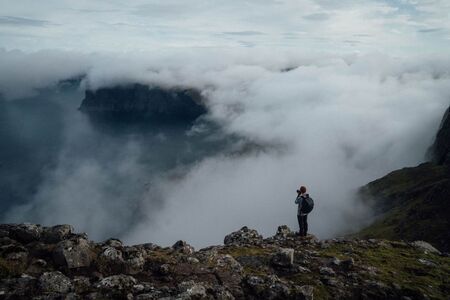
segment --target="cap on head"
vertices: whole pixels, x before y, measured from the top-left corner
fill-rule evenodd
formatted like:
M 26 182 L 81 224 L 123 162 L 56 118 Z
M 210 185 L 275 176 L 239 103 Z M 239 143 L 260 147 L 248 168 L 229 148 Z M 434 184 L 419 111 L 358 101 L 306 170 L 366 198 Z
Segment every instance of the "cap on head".
M 306 193 L 306 187 L 305 186 L 301 186 L 299 190 L 301 193 Z

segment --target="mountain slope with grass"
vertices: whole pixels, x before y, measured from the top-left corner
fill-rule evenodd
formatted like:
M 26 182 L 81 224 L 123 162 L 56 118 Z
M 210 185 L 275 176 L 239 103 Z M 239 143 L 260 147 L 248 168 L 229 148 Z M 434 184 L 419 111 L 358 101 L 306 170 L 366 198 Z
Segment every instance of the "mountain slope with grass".
M 376 214 L 376 219 L 371 225 L 365 228 L 356 235 L 362 238 L 382 238 L 411 241 L 416 240 L 423 240 L 429 242 L 443 251 L 449 252 L 450 248 L 450 130 L 450 117 L 447 109 L 435 140 L 429 151 L 430 161 L 415 167 L 400 169 L 368 184 L 360 189 L 360 195 L 363 201 L 371 206 Z

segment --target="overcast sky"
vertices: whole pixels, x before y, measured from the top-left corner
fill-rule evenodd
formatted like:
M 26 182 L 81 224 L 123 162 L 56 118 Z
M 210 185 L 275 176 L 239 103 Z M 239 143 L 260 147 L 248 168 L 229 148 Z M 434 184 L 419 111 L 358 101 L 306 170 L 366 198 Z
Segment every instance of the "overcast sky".
M 18 49 L 25 51 L 34 51 L 42 49 L 58 49 L 88 52 L 99 51 L 145 51 L 170 47 L 285 47 L 312 50 L 348 52 L 369 52 L 378 51 L 397 55 L 408 54 L 446 52 L 450 51 L 450 1 L 446 0 L 254 0 L 241 1 L 187 0 L 180 1 L 170 0 L 137 1 L 103 0 L 91 1 L 47 0 L 43 1 L 27 0 L 0 0 L 0 47 L 7 50 Z

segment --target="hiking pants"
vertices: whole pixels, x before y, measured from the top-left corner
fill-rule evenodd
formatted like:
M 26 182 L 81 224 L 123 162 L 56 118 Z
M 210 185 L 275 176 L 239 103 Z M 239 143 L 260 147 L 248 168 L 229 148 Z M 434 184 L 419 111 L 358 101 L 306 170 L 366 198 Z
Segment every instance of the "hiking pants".
M 305 236 L 307 235 L 308 227 L 307 219 L 307 215 L 297 215 L 298 222 L 299 224 L 300 234 L 301 236 Z

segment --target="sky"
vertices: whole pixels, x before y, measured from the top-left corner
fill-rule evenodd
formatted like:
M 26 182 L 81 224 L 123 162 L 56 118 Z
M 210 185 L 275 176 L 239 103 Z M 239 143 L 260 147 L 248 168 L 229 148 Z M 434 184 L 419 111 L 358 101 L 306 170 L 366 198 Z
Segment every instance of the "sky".
M 450 2 L 443 0 L 343 0 L 339 1 L 323 0 L 282 0 L 212 1 L 200 0 L 178 1 L 171 0 L 153 1 L 88 1 L 48 0 L 44 1 L 24 0 L 19 1 L 0 0 L 0 47 L 9 50 L 34 51 L 44 49 L 56 49 L 87 52 L 118 51 L 148 51 L 169 48 L 203 47 L 216 48 L 269 47 L 273 49 L 284 48 L 296 48 L 309 51 L 362 52 L 378 51 L 395 55 L 448 52 L 450 48 Z

